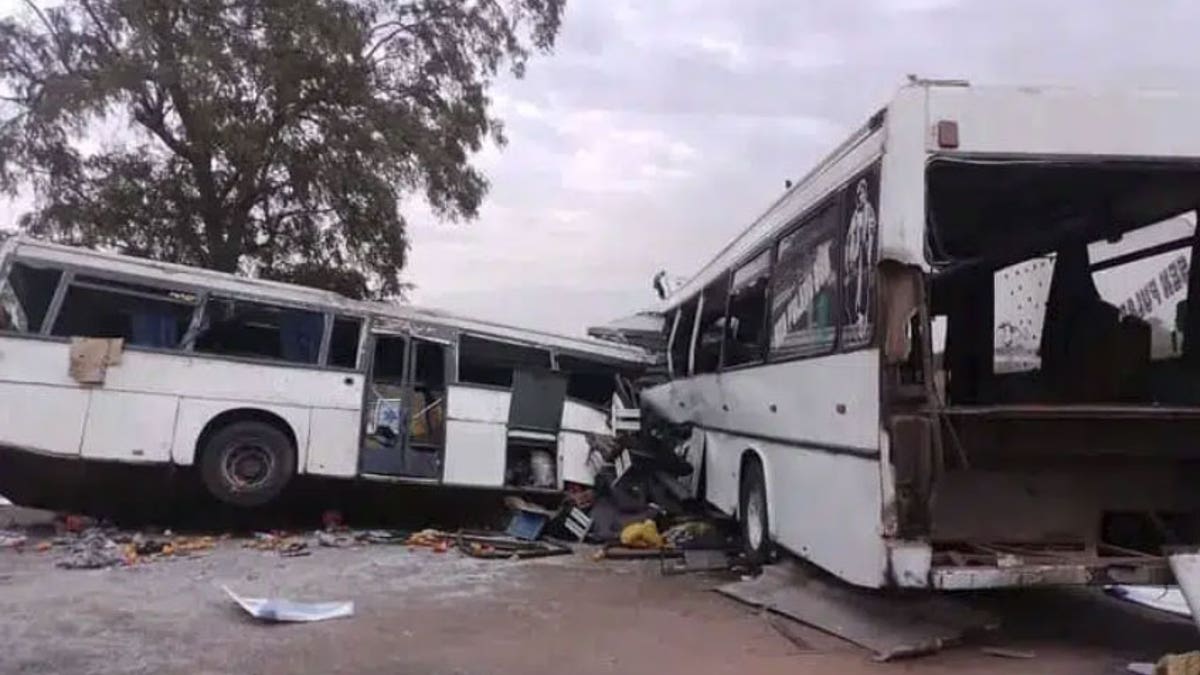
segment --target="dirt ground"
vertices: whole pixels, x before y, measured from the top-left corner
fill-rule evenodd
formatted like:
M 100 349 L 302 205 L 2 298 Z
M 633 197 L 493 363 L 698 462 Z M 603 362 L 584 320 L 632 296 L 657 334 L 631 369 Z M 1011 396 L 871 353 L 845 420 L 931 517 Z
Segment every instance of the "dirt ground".
M 593 561 L 586 549 L 566 557 L 529 561 L 481 561 L 460 555 L 384 545 L 345 549 L 315 548 L 309 557 L 281 558 L 277 553 L 245 549 L 232 539 L 202 557 L 94 571 L 56 569 L 54 553 L 0 551 L 0 673 L 158 673 L 322 673 L 482 674 L 487 673 L 848 673 L 1120 673 L 1129 660 L 1149 660 L 1166 652 L 1200 647 L 1192 625 L 1088 591 L 1050 591 L 983 595 L 970 599 L 998 612 L 1005 626 L 1000 632 L 938 654 L 891 664 L 874 663 L 864 650 L 796 623 L 784 627 L 795 639 L 785 637 L 776 620 L 710 591 L 724 578 L 714 575 L 662 576 L 656 562 Z M 262 625 L 245 616 L 220 590 L 223 584 L 247 596 L 284 596 L 299 600 L 354 600 L 357 613 L 351 618 L 304 625 Z M 980 653 L 986 643 L 1034 652 L 1033 660 L 999 658 Z

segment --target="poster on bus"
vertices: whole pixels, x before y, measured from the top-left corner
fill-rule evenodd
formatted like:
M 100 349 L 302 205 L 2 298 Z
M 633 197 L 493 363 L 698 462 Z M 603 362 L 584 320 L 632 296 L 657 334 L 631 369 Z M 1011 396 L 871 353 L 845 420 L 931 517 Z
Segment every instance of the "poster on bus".
M 846 226 L 841 255 L 842 275 L 842 351 L 867 345 L 871 340 L 876 289 L 876 266 L 878 259 L 878 167 L 873 167 L 850 183 L 846 197 Z
M 838 210 L 835 204 L 830 204 L 780 240 L 775 271 L 772 279 L 770 325 L 770 345 L 772 357 L 804 356 L 827 352 L 832 349 L 836 338 L 837 302 L 837 260 L 836 249 Z

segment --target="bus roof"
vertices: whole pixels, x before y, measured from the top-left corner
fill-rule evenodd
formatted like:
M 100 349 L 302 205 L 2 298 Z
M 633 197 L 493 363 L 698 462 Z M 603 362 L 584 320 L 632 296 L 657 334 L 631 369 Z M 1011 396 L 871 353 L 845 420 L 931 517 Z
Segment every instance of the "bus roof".
M 650 364 L 654 360 L 650 354 L 638 348 L 589 338 L 568 336 L 461 316 L 439 310 L 404 304 L 354 300 L 333 292 L 280 282 L 246 277 L 206 269 L 51 243 L 24 235 L 18 235 L 0 243 L 0 259 L 12 253 L 22 260 L 39 262 L 100 275 L 114 275 L 143 280 L 147 283 L 208 290 L 243 299 L 269 300 L 287 305 L 376 317 L 385 326 L 398 326 L 410 322 L 566 352 L 581 356 L 633 365 Z
M 881 200 L 890 202 L 894 219 L 881 216 L 880 257 L 924 266 L 924 166 L 931 155 L 989 160 L 1021 158 L 1050 161 L 1063 158 L 1200 160 L 1200 134 L 1189 133 L 1200 106 L 1200 96 L 1186 92 L 1126 88 L 1105 90 L 1052 86 L 977 86 L 961 80 L 924 80 L 913 78 L 862 126 L 829 153 L 686 282 L 652 310 L 664 313 L 691 299 L 715 279 L 760 250 L 810 208 L 883 153 L 886 134 L 888 159 L 884 160 L 885 181 L 896 184 L 881 186 Z M 955 147 L 940 147 L 932 126 L 941 121 L 954 122 L 956 132 Z

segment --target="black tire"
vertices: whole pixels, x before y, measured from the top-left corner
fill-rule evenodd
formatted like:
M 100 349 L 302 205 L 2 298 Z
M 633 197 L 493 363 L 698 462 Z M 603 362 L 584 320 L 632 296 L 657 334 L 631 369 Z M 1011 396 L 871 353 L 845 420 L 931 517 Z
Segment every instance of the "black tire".
M 760 462 L 756 459 L 750 459 L 744 465 L 740 481 L 739 512 L 743 549 L 748 563 L 754 566 L 759 566 L 769 562 L 772 550 L 767 503 L 767 494 L 764 473 Z
M 206 489 L 221 502 L 240 507 L 257 507 L 267 504 L 279 495 L 289 482 L 295 470 L 295 451 L 288 436 L 275 426 L 262 422 L 249 420 L 231 423 L 215 432 L 207 441 L 201 451 L 200 465 L 201 477 Z

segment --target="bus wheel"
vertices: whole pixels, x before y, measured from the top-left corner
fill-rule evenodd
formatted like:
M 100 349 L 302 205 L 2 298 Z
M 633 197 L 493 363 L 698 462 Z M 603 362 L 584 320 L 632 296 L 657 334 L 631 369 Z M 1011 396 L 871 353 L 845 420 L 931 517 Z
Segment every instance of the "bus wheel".
M 749 563 L 756 566 L 769 562 L 771 549 L 767 502 L 767 494 L 764 473 L 760 462 L 756 459 L 751 459 L 746 463 L 741 476 L 739 513 L 744 553 Z
M 264 505 L 280 494 L 289 481 L 295 469 L 295 452 L 289 439 L 281 430 L 269 424 L 257 421 L 238 421 L 222 428 L 212 435 L 203 449 L 200 461 L 201 476 L 207 490 L 220 501 L 239 507 L 254 507 Z

